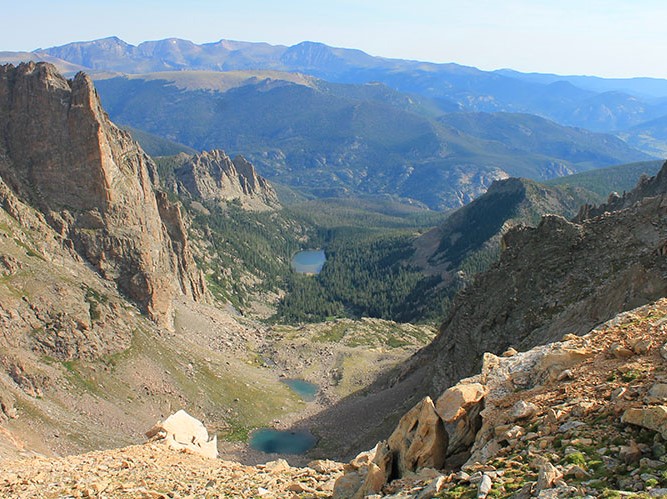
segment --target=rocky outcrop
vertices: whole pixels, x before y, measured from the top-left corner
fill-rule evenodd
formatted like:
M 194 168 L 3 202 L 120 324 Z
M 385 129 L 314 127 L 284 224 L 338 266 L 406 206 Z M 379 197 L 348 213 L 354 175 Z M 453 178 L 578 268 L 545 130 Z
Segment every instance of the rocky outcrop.
M 444 429 L 443 423 L 436 412 L 433 402 L 430 397 L 426 397 L 402 417 L 398 425 L 388 440 L 388 445 L 394 457 L 394 469 L 397 476 L 404 476 L 409 472 L 425 467 L 439 468 L 444 465 L 448 441 L 448 436 Z
M 252 164 L 240 155 L 231 160 L 221 149 L 203 152 L 189 158 L 178 168 L 174 172 L 176 178 L 178 191 L 182 194 L 186 193 L 195 200 L 202 201 L 228 201 L 237 200 L 245 207 L 252 209 L 264 210 L 277 207 L 279 203 L 276 192 L 267 180 L 257 174 Z
M 480 372 L 442 393 L 434 407 L 445 426 L 443 431 L 432 433 L 433 439 L 418 439 L 420 425 L 433 419 L 433 411 L 425 410 L 431 399 L 424 399 L 405 415 L 391 437 L 411 442 L 411 452 L 423 456 L 412 468 L 403 469 L 396 465 L 407 455 L 406 446 L 393 446 L 382 441 L 371 451 L 362 453 L 345 466 L 345 475 L 336 482 L 333 497 L 363 497 L 367 494 L 395 497 L 434 497 L 433 488 L 443 493 L 442 498 L 457 495 L 508 497 L 569 497 L 598 496 L 600 483 L 613 490 L 650 491 L 651 497 L 663 497 L 667 480 L 660 473 L 667 468 L 667 462 L 664 442 L 667 436 L 667 413 L 664 384 L 653 380 L 662 380 L 667 372 L 661 350 L 667 339 L 667 298 L 623 314 L 582 336 L 568 334 L 560 341 L 500 357 L 486 353 Z M 387 482 L 381 485 L 378 462 L 388 454 L 393 464 Z M 467 418 L 475 417 L 477 423 L 471 432 L 450 423 Z M 453 442 L 467 453 L 466 461 L 453 460 Z M 620 345 L 632 353 L 618 358 L 613 352 Z
M 559 216 L 547 215 L 536 228 L 521 226 L 510 230 L 503 238 L 503 250 L 498 263 L 457 296 L 449 316 L 441 326 L 439 336 L 421 353 L 415 367 L 427 365 L 432 372 L 433 386 L 436 393 L 480 368 L 483 352 L 502 353 L 510 347 L 522 349 L 556 340 L 566 333 L 582 334 L 620 312 L 650 302 L 667 294 L 667 262 L 664 257 L 667 237 L 667 196 L 663 193 L 652 197 L 644 197 L 626 209 L 609 213 L 577 223 L 570 222 Z
M 573 221 L 580 222 L 602 215 L 609 212 L 617 211 L 628 208 L 645 198 L 664 194 L 667 190 L 667 162 L 656 176 L 650 177 L 643 175 L 640 178 L 637 185 L 632 191 L 619 195 L 616 193 L 611 193 L 606 203 L 597 206 L 588 204 L 582 206 Z
M 156 175 L 155 166 L 128 134 L 111 123 L 102 109 L 91 79 L 81 72 L 72 80 L 65 80 L 52 65 L 28 63 L 16 67 L 9 65 L 0 67 L 0 175 L 20 200 L 41 210 L 50 226 L 105 278 L 113 281 L 154 320 L 167 327 L 172 321 L 171 299 L 178 293 L 198 300 L 206 294 L 204 282 L 192 259 L 179 210 L 154 190 Z

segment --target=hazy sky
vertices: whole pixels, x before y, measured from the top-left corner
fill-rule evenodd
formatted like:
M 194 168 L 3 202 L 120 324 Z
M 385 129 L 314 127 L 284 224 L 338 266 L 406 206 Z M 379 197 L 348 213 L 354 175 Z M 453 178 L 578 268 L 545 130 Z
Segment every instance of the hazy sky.
M 361 49 L 373 55 L 439 62 L 454 62 L 486 69 L 510 68 L 527 71 L 626 77 L 639 76 L 667 77 L 667 2 L 660 0 L 312 0 L 113 0 L 0 0 L 2 27 L 0 31 L 0 50 L 26 50 L 115 35 L 130 43 L 173 37 L 188 39 L 197 43 L 217 41 L 222 38 L 290 45 L 306 40 L 323 42 L 329 45 Z

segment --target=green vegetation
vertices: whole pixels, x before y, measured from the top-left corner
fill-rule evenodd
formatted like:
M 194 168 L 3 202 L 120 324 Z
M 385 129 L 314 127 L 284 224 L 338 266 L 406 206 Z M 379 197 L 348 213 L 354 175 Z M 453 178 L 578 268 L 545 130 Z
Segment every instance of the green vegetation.
M 149 155 L 153 157 L 175 155 L 181 153 L 193 154 L 197 152 L 196 150 L 187 146 L 171 141 L 150 133 L 134 128 L 128 126 L 123 128 L 130 133 L 133 139 L 139 143 L 144 151 Z
M 195 255 L 199 265 L 204 271 L 211 289 L 218 299 L 230 301 L 234 306 L 241 308 L 248 306 L 250 300 L 255 294 L 267 291 L 276 291 L 283 288 L 286 276 L 290 274 L 290 260 L 293 253 L 301 249 L 301 239 L 313 240 L 317 238 L 317 233 L 311 226 L 287 217 L 281 212 L 251 212 L 243 209 L 235 203 L 229 203 L 225 205 L 211 203 L 206 206 L 208 213 L 192 211 L 194 215 L 192 229 L 195 234 L 195 240 L 199 240 L 203 245 Z
M 586 466 L 586 456 L 581 452 L 575 452 L 568 455 L 564 458 L 564 462 L 584 467 Z
M 512 179 L 492 185 L 488 193 L 448 216 L 388 195 L 307 200 L 286 193 L 293 201 L 286 209 L 270 212 L 253 212 L 242 209 L 239 203 L 201 203 L 187 199 L 183 201 L 192 219 L 191 227 L 197 261 L 205 273 L 210 289 L 218 299 L 229 302 L 242 311 L 267 298 L 265 293 L 284 293 L 272 321 L 290 323 L 318 322 L 338 318 L 374 317 L 403 322 L 437 322 L 445 317 L 455 293 L 475 276 L 496 262 L 500 253 L 500 237 L 509 226 L 521 223 L 537 224 L 544 213 L 558 213 L 572 217 L 582 203 L 590 201 L 594 195 L 577 187 L 549 187 L 523 179 Z M 316 277 L 294 274 L 290 268 L 290 259 L 294 253 L 305 248 L 325 248 L 327 260 L 321 273 Z M 439 245 L 428 257 L 416 256 L 415 249 L 419 246 L 418 236 L 435 225 L 437 226 Z M 182 156 L 157 159 L 159 175 L 170 186 L 173 171 L 182 161 Z
M 182 202 L 191 220 L 190 229 L 194 255 L 198 265 L 204 272 L 209 289 L 218 300 L 230 303 L 241 311 L 251 306 L 253 300 L 259 295 L 266 292 L 275 292 L 284 289 L 287 277 L 290 273 L 290 260 L 292 255 L 301 249 L 306 240 L 311 244 L 320 244 L 319 232 L 311 222 L 295 213 L 285 210 L 260 212 L 243 209 L 237 200 L 229 202 L 199 202 L 186 197 L 181 198 L 169 189 L 169 195 L 173 200 Z M 155 158 L 159 175 L 164 187 L 168 189 L 174 185 L 174 170 L 183 163 L 184 155 Z
M 312 200 L 291 205 L 286 211 L 295 217 L 308 221 L 311 225 L 319 227 L 325 232 L 324 237 L 333 238 L 340 233 L 348 233 L 356 229 L 363 229 L 363 233 L 370 232 L 381 233 L 391 229 L 402 229 L 417 230 L 430 228 L 445 220 L 446 214 L 403 202 L 398 198 L 390 196 L 367 196 L 359 197 L 328 198 Z
M 399 232 L 380 235 L 349 231 L 347 235 L 339 235 L 327 245 L 327 261 L 321 273 L 316 277 L 292 275 L 288 282 L 287 295 L 280 301 L 275 320 L 287 322 L 315 322 L 325 320 L 333 316 L 342 317 L 373 317 L 406 322 L 422 322 L 440 318 L 449 291 L 441 291 L 436 288 L 440 278 L 427 279 L 418 269 L 405 263 L 414 251 L 412 245 L 413 235 Z
M 374 317 L 398 320 L 429 320 L 434 314 L 424 316 L 421 312 L 428 307 L 441 309 L 440 295 L 428 301 L 421 296 L 430 293 L 437 280 L 426 280 L 420 271 L 406 265 L 404 261 L 413 251 L 411 242 L 418 233 L 442 220 L 445 215 L 387 196 L 363 197 L 301 201 L 279 211 L 256 212 L 244 210 L 239 203 L 201 203 L 186 199 L 182 200 L 191 218 L 191 232 L 197 263 L 204 271 L 210 290 L 220 301 L 228 301 L 240 310 L 250 307 L 254 299 L 267 292 L 288 292 L 278 306 L 277 320 L 292 323 L 321 321 L 338 317 Z M 306 247 L 324 247 L 329 258 L 324 271 L 316 278 L 293 273 L 289 265 L 293 254 Z M 170 184 L 174 169 L 183 161 L 181 157 L 157 158 L 158 173 L 166 185 Z
M 630 191 L 636 186 L 641 175 L 646 175 L 653 176 L 658 172 L 664 161 L 646 161 L 644 162 L 632 163 L 601 169 L 593 170 L 568 176 L 556 178 L 545 182 L 546 185 L 553 186 L 570 186 L 583 188 L 598 195 L 599 199 L 595 202 L 600 203 L 605 201 L 611 192 L 616 192 L 620 194 L 626 191 Z

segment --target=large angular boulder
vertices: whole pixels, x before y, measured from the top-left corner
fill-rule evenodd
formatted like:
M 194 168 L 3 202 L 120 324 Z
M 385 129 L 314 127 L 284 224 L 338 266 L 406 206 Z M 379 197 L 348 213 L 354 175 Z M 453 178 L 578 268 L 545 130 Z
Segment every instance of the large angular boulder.
M 394 455 L 395 462 L 394 468 L 400 478 L 411 471 L 426 467 L 438 469 L 442 468 L 444 464 L 449 440 L 442 421 L 436 410 L 432 399 L 427 396 L 404 415 L 388 440 L 389 447 Z
M 380 441 L 372 450 L 361 453 L 345 467 L 345 474 L 336 480 L 333 492 L 333 499 L 362 499 L 367 496 L 379 493 L 392 476 L 393 455 L 386 441 Z
M 484 407 L 484 398 L 488 391 L 487 387 L 479 383 L 461 383 L 446 390 L 438 399 L 435 406 L 435 410 L 442 420 L 449 439 L 446 456 L 450 456 L 467 451 L 472 445 L 478 432 L 482 425 L 482 419 L 480 414 Z
M 631 408 L 625 411 L 622 417 L 622 422 L 639 426 L 662 433 L 661 434 L 663 438 L 667 438 L 667 406 L 662 405 L 656 406 L 640 408 Z
M 184 410 L 180 410 L 170 416 L 163 422 L 159 422 L 148 431 L 146 435 L 149 439 L 156 440 L 163 440 L 173 449 L 190 451 L 211 458 L 218 458 L 217 441 L 217 435 L 209 440 L 209 435 L 203 423 L 190 415 Z

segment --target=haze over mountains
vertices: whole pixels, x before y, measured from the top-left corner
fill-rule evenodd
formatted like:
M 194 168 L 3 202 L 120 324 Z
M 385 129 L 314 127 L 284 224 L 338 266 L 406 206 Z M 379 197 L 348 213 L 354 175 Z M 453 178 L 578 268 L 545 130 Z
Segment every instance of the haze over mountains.
M 618 122 L 633 125 L 667 114 L 667 103 L 655 99 L 667 96 L 667 83 L 663 80 L 646 78 L 628 79 L 606 79 L 590 77 L 562 77 L 555 75 L 526 74 L 507 70 L 489 72 L 452 63 L 442 64 L 374 57 L 358 50 L 337 48 L 314 42 L 303 42 L 290 47 L 227 40 L 199 45 L 176 38 L 146 42 L 133 46 L 115 37 L 87 42 L 76 42 L 61 46 L 35 51 L 36 55 L 55 57 L 95 72 L 112 71 L 123 73 L 143 73 L 179 70 L 213 70 L 218 71 L 266 69 L 309 74 L 328 81 L 356 84 L 377 81 L 405 93 L 422 95 L 439 101 L 442 108 L 482 111 L 528 112 L 560 121 L 563 116 L 569 116 L 568 125 L 585 126 L 594 118 L 583 110 L 608 114 L 606 120 L 599 117 L 598 131 L 619 130 Z
M 667 88 L 660 79 L 617 80 L 525 74 L 508 71 L 488 72 L 454 64 L 436 64 L 374 57 L 357 50 L 335 48 L 308 41 L 289 47 L 227 40 L 199 45 L 178 38 L 147 42 L 134 46 L 115 37 L 37 50 L 32 55 L 4 53 L 5 61 L 29 57 L 62 61 L 63 70 L 83 69 L 93 74 L 104 106 L 116 122 L 174 141 L 196 150 L 219 148 L 249 158 L 265 177 L 296 187 L 315 197 L 386 193 L 418 201 L 436 209 L 456 208 L 480 195 L 494 180 L 516 175 L 541 180 L 595 168 L 643 160 L 667 150 L 667 137 L 660 127 L 643 128 L 643 124 L 667 115 L 667 101 L 657 97 Z M 619 130 L 624 141 L 606 133 Z

